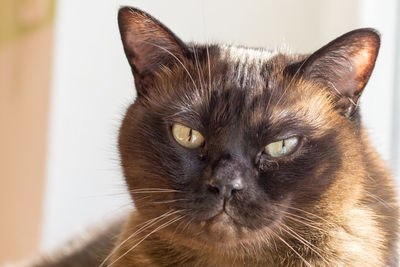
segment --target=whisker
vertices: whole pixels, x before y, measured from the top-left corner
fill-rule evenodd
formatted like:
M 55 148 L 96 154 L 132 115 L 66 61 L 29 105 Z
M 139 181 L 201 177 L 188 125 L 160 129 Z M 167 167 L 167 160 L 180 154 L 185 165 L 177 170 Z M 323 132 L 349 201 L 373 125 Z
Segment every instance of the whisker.
M 314 217 L 326 222 L 332 225 L 336 225 L 336 223 L 331 222 L 324 218 L 313 213 L 306 211 L 302 209 L 296 208 L 289 206 L 288 206 L 281 204 L 276 204 L 282 207 L 288 208 L 291 209 L 302 212 L 311 216 L 315 216 Z
M 184 193 L 183 191 L 170 189 L 156 189 L 144 188 L 142 189 L 131 190 L 127 191 L 132 195 L 145 194 L 150 194 L 167 193 Z
M 170 203 L 182 201 L 189 201 L 189 199 L 174 199 L 172 200 L 160 201 L 156 201 L 150 203 L 156 204 L 159 204 Z
M 148 195 L 145 195 L 147 196 L 142 196 L 139 198 L 140 197 L 135 197 L 134 202 L 136 205 L 136 202 L 142 201 L 146 199 L 148 199 L 152 196 Z
M 204 85 L 205 84 L 203 75 L 202 75 L 200 70 L 198 57 L 197 52 L 197 51 L 194 44 L 192 44 L 192 48 L 194 53 L 195 60 L 195 64 L 197 69 L 198 76 L 200 81 L 200 88 L 201 88 L 203 92 L 204 90 L 203 83 L 204 81 Z
M 366 192 L 367 195 L 380 203 L 387 208 L 393 208 L 393 205 L 387 202 L 378 196 L 375 195 L 368 192 Z
M 176 234 L 178 229 L 182 224 L 183 223 L 184 223 L 183 219 L 181 222 L 179 222 L 175 229 L 174 234 L 175 235 Z
M 307 61 L 310 58 L 311 54 L 307 56 L 298 68 L 292 78 L 288 84 L 285 88 L 284 91 L 278 100 L 276 104 L 276 106 L 278 105 L 283 98 L 283 97 L 286 93 L 289 88 L 294 80 L 295 80 L 300 72 L 300 71 L 303 66 Z
M 135 194 L 150 194 L 165 193 L 173 193 L 175 192 L 165 191 L 142 191 L 140 192 L 130 192 L 128 193 Z
M 175 55 L 167 49 L 154 43 L 149 42 L 144 40 L 141 41 L 150 45 L 152 45 L 166 52 L 171 55 L 174 59 L 178 61 L 178 62 L 183 68 L 186 72 L 191 80 L 193 84 L 196 89 L 197 90 L 198 90 L 197 86 L 192 76 L 189 72 L 188 70 L 181 60 Z
M 191 217 L 193 218 L 189 220 L 182 229 L 182 231 L 183 233 L 186 229 L 194 219 L 194 217 Z
M 210 61 L 209 50 L 209 46 L 207 42 L 206 47 L 207 58 L 208 72 L 209 83 L 208 90 L 209 96 L 211 99 L 211 72 Z
M 318 227 L 314 225 L 318 224 L 313 220 L 303 216 L 298 215 L 285 211 L 280 211 L 285 214 L 286 214 L 286 216 L 293 218 L 291 219 L 296 219 L 296 218 L 303 221 L 304 222 L 308 222 L 312 224 L 313 226 Z
M 328 234 L 329 234 L 329 232 L 321 228 L 316 226 L 303 221 L 299 219 L 297 219 L 293 217 L 290 216 L 292 215 L 286 215 L 285 218 L 290 219 L 290 220 L 298 222 L 304 225 L 315 229 L 325 233 Z
M 285 218 L 292 220 L 307 226 L 318 230 L 327 234 L 327 236 L 331 234 L 327 231 L 321 228 L 303 221 L 304 220 L 306 220 L 313 223 L 314 221 L 311 220 L 288 212 L 281 211 L 281 212 L 286 213 Z M 278 205 L 305 213 L 320 219 L 332 225 L 338 225 L 335 223 L 329 222 L 329 221 L 315 214 L 306 211 L 301 209 L 283 205 L 278 204 Z M 383 263 L 374 257 L 363 251 L 361 252 L 368 257 L 370 259 L 381 264 L 383 264 Z M 294 216 L 298 217 L 300 219 L 295 218 Z
M 321 250 L 307 240 L 297 233 L 292 229 L 288 226 L 284 224 L 280 223 L 281 226 L 286 227 L 281 229 L 294 238 L 299 241 L 304 245 L 307 247 L 317 255 L 329 266 L 331 266 L 327 260 L 318 252 L 314 249 L 312 247 L 317 248 L 315 249 Z
M 178 216 L 165 223 L 164 223 L 153 230 L 148 234 L 146 235 L 141 239 L 133 246 L 128 250 L 112 262 L 108 265 L 106 266 L 109 267 L 111 266 L 122 258 L 129 253 L 146 239 L 151 235 L 160 230 L 167 227 L 172 224 L 184 218 L 187 215 L 180 215 L 182 216 Z
M 113 248 L 113 249 L 102 262 L 98 267 L 102 267 L 113 254 L 124 244 L 130 239 L 139 234 L 145 230 L 163 219 L 179 212 L 181 211 L 177 210 L 175 211 L 171 210 L 155 218 L 149 220 L 145 222 L 138 225 L 136 226 L 142 226 L 124 240 L 119 244 Z
M 180 190 L 171 189 L 165 188 L 141 188 L 137 189 L 129 190 L 131 192 L 149 191 L 160 191 L 177 192 L 183 192 Z
M 304 262 L 307 266 L 312 267 L 312 266 L 308 261 L 304 259 L 304 256 L 303 258 L 299 252 L 298 252 L 291 246 L 282 238 L 274 231 L 271 229 L 270 229 L 272 233 L 274 233 L 277 238 L 290 249 Z

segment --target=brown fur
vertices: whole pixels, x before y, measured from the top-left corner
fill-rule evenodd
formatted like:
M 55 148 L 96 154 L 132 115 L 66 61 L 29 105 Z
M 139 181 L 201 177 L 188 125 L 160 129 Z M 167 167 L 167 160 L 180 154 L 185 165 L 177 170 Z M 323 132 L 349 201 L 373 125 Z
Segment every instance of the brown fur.
M 397 266 L 398 218 L 399 213 L 394 185 L 390 172 L 370 144 L 360 120 L 358 101 L 372 71 L 379 48 L 379 35 L 371 29 L 360 29 L 345 34 L 310 55 L 287 54 L 283 52 L 232 46 L 185 44 L 161 23 L 142 11 L 131 8 L 121 8 L 119 15 L 119 23 L 125 51 L 134 76 L 138 97 L 128 109 L 120 130 L 119 147 L 126 182 L 137 210 L 129 215 L 113 249 L 104 256 L 103 266 Z M 177 144 L 172 137 L 171 126 L 177 122 L 200 132 L 205 138 L 204 145 L 195 149 L 187 149 Z M 299 137 L 299 144 L 293 153 L 281 158 L 272 158 L 264 152 L 265 145 L 293 136 Z M 216 177 L 230 178 L 239 177 L 245 186 L 233 192 L 230 198 L 222 198 L 208 182 Z
M 311 85 L 304 84 L 300 87 L 303 91 L 295 94 L 291 92 L 290 98 L 296 99 L 290 108 L 285 106 L 285 110 L 294 110 L 301 120 L 305 120 L 314 125 L 320 132 L 316 132 L 314 136 L 322 136 L 332 129 L 341 129 L 339 145 L 345 159 L 333 179 L 335 181 L 314 206 L 304 210 L 308 213 L 294 211 L 295 216 L 306 217 L 305 223 L 311 222 L 311 228 L 295 220 L 285 222 L 300 236 L 312 244 L 313 251 L 297 241 L 285 229 L 279 234 L 313 266 L 376 266 L 390 264 L 390 260 L 394 255 L 397 237 L 397 202 L 389 173 L 377 154 L 371 147 L 363 131 L 360 139 L 356 136 L 349 122 L 335 111 L 325 93 Z M 248 233 L 247 247 L 233 247 L 217 244 L 213 247 L 207 247 L 202 244 L 173 232 L 175 227 L 171 230 L 159 231 L 117 262 L 115 266 L 239 266 L 252 266 L 300 266 L 304 265 L 301 259 L 270 233 L 267 228 L 255 233 Z M 123 231 L 119 241 L 124 241 L 141 221 L 160 215 L 159 209 L 156 214 L 150 213 L 143 216 L 139 213 L 133 213 Z M 114 260 L 137 243 L 138 237 L 129 241 L 113 256 Z M 202 230 L 196 227 L 186 227 L 194 232 Z M 153 226 L 140 236 L 152 232 Z M 316 255 L 316 251 L 322 256 Z
M 125 50 L 132 68 L 139 97 L 128 110 L 120 131 L 120 152 L 126 180 L 137 208 L 129 217 L 117 243 L 122 245 L 114 250 L 109 261 L 112 266 L 383 266 L 397 266 L 398 217 L 397 200 L 391 175 L 377 153 L 372 149 L 361 123 L 357 103 L 372 71 L 379 46 L 379 36 L 371 30 L 365 29 L 347 33 L 311 55 L 306 56 L 239 47 L 186 45 L 161 24 L 148 15 L 135 9 L 124 8 L 120 13 L 120 27 Z M 199 197 L 196 205 L 179 202 L 181 197 L 194 199 L 202 194 L 202 177 L 209 177 L 212 167 L 203 162 L 207 158 L 219 157 L 224 154 L 214 155 L 215 151 L 244 154 L 243 147 L 255 145 L 251 140 L 261 138 L 261 144 L 268 144 L 283 128 L 305 135 L 301 148 L 291 155 L 278 161 L 271 161 L 261 155 L 257 164 L 261 169 L 245 176 L 268 179 L 249 184 L 246 192 L 238 192 L 226 212 L 209 219 L 205 214 L 207 200 Z M 189 153 L 170 143 L 168 125 L 178 122 L 200 131 L 206 139 L 205 146 Z M 268 197 L 267 208 L 256 204 L 267 200 L 256 200 L 259 186 L 264 186 Z M 163 188 L 176 191 L 172 192 L 137 194 L 140 189 Z M 176 181 L 187 176 L 186 169 L 194 168 L 199 171 L 195 180 Z M 242 159 L 227 158 L 245 173 L 248 169 Z M 132 237 L 133 233 L 152 218 L 161 218 Z M 131 16 L 140 21 L 144 19 L 153 25 L 149 31 L 140 23 L 132 23 Z M 151 51 L 150 64 L 146 65 L 146 55 L 140 51 Z M 132 54 L 142 55 L 139 62 Z M 165 51 L 173 51 L 173 56 Z M 239 224 L 231 222 L 238 219 Z

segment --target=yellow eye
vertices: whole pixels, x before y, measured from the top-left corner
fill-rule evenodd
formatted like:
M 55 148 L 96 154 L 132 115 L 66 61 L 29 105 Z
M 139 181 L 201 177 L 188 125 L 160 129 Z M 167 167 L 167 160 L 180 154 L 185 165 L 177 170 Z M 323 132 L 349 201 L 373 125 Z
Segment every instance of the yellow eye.
M 175 123 L 172 127 L 172 132 L 175 139 L 179 144 L 185 147 L 192 149 L 200 147 L 203 143 L 204 142 L 204 138 L 199 132 L 195 130 L 180 124 Z
M 299 138 L 297 137 L 293 137 L 285 139 L 272 143 L 268 144 L 265 148 L 266 153 L 270 155 L 272 157 L 277 158 L 286 156 L 293 152 L 294 150 L 297 146 L 299 142 Z

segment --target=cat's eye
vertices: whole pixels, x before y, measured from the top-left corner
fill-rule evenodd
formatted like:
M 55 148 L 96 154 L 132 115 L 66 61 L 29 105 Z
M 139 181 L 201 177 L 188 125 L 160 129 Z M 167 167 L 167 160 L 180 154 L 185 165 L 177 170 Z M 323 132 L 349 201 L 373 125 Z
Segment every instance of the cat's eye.
M 296 137 L 292 137 L 275 142 L 268 144 L 265 148 L 265 152 L 269 155 L 274 158 L 278 158 L 286 156 L 290 154 L 295 150 L 299 143 L 299 137 L 294 136 Z
M 193 129 L 177 123 L 172 126 L 172 133 L 174 137 L 175 140 L 181 145 L 188 148 L 192 149 L 200 147 L 203 143 L 204 142 L 204 138 L 199 131 Z

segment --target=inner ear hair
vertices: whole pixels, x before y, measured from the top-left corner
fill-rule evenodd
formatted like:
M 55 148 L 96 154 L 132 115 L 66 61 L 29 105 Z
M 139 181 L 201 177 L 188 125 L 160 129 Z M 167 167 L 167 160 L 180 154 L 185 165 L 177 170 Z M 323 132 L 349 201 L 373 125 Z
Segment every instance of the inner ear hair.
M 366 28 L 351 31 L 335 39 L 312 54 L 301 62 L 299 66 L 301 75 L 307 79 L 311 79 L 316 81 L 331 90 L 337 100 L 336 107 L 346 116 L 350 116 L 358 106 L 358 101 L 368 81 L 373 70 L 380 46 L 380 36 L 374 29 Z
M 135 80 L 136 88 L 139 94 L 145 94 L 150 81 L 155 74 L 163 68 L 172 64 L 176 61 L 184 58 L 188 50 L 185 44 L 176 35 L 160 22 L 156 19 L 143 11 L 130 7 L 124 7 L 119 10 L 118 16 L 118 20 L 121 37 L 125 53 L 132 70 Z

